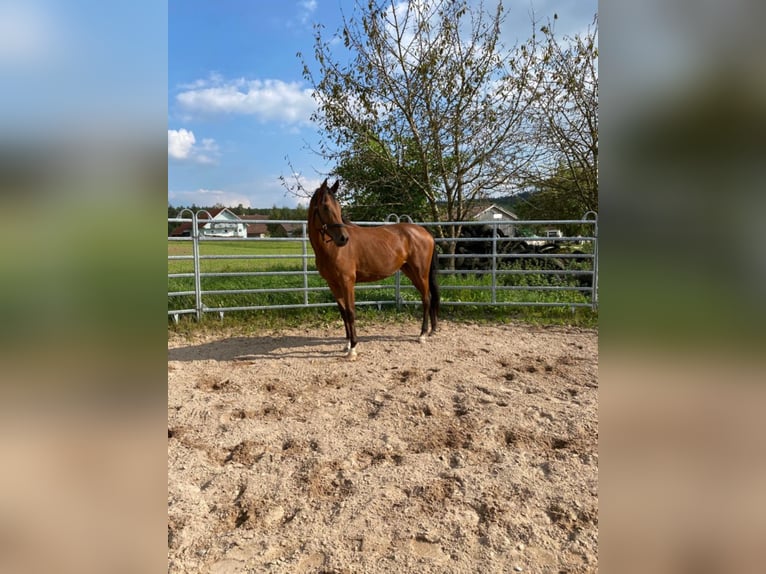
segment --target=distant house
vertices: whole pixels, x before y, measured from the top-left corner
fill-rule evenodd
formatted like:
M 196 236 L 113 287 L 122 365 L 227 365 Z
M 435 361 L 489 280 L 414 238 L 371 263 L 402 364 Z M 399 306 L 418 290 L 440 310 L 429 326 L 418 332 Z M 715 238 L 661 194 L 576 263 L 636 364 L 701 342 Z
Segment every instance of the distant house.
M 260 238 L 268 237 L 269 233 L 267 225 L 264 221 L 268 220 L 270 216 L 258 214 L 251 215 L 245 215 L 241 216 L 241 219 L 246 222 L 246 236 L 251 238 L 255 237 Z
M 208 211 L 210 218 L 205 218 L 206 212 L 201 212 L 198 216 L 198 228 L 200 236 L 213 237 L 221 237 L 242 238 L 247 237 L 247 225 L 242 219 L 227 208 L 220 208 Z M 189 222 L 185 222 L 173 229 L 170 235 L 176 237 L 186 237 L 191 236 L 192 224 Z
M 496 205 L 492 204 L 487 207 L 483 206 L 475 207 L 470 215 L 473 220 L 481 221 L 494 222 L 506 221 L 511 222 L 519 219 L 515 213 Z M 515 225 L 503 223 L 497 227 L 505 236 L 510 237 L 514 236 L 515 230 Z
M 209 237 L 254 238 L 265 238 L 271 236 L 268 220 L 270 219 L 268 215 L 256 214 L 238 216 L 227 208 L 209 210 L 210 216 L 209 220 L 205 211 L 200 212 L 198 222 L 199 235 Z M 172 230 L 170 237 L 191 237 L 192 222 L 184 222 Z M 301 232 L 303 226 L 299 223 L 276 224 L 284 230 L 284 236 L 291 237 Z
M 303 226 L 301 223 L 284 223 L 280 226 L 284 228 L 287 237 L 295 237 L 297 234 L 299 237 L 302 232 Z

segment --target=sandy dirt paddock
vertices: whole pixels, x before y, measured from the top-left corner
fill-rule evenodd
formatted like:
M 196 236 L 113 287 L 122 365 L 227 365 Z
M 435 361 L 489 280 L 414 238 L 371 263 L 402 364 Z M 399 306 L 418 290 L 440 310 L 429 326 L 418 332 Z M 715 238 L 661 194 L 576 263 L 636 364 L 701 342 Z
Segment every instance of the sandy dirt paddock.
M 387 573 L 597 572 L 598 568 L 598 336 L 596 331 L 572 328 L 442 323 L 440 331 L 423 344 L 417 342 L 417 324 L 359 324 L 359 357 L 353 363 L 343 358 L 342 326 L 325 329 L 298 329 L 245 336 L 228 333 L 189 339 L 170 334 L 168 346 L 168 572 Z

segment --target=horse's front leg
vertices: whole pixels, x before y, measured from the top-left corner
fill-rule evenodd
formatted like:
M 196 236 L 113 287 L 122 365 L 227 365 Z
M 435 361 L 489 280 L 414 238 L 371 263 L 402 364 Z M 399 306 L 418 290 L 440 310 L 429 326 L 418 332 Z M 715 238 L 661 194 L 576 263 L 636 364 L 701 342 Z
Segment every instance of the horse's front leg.
M 351 348 L 351 337 L 350 330 L 347 313 L 341 301 L 337 300 L 336 302 L 338 306 L 344 325 L 346 342 L 345 350 L 348 352 Z
M 355 326 L 355 294 L 353 281 L 346 281 L 344 288 L 344 303 L 346 314 L 347 334 L 349 343 L 347 356 L 350 360 L 354 360 L 357 355 L 357 345 L 358 341 Z
M 357 341 L 355 329 L 355 312 L 354 285 L 353 281 L 344 281 L 343 283 L 330 285 L 331 290 L 338 306 L 341 316 L 343 320 L 346 337 L 346 347 L 347 357 L 352 360 L 356 358 L 357 352 L 356 347 Z

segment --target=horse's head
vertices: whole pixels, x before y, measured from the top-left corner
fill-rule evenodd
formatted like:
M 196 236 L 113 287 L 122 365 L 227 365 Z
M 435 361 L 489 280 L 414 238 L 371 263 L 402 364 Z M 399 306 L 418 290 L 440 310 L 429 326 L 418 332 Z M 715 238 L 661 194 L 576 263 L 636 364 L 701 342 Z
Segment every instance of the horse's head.
M 349 238 L 348 234 L 345 229 L 346 225 L 343 221 L 340 205 L 335 196 L 339 186 L 339 182 L 337 179 L 332 187 L 328 187 L 326 179 L 315 192 L 312 198 L 310 206 L 311 213 L 309 215 L 312 219 L 317 218 L 320 225 L 319 231 L 323 237 L 326 235 L 339 247 L 345 246 L 348 242 Z

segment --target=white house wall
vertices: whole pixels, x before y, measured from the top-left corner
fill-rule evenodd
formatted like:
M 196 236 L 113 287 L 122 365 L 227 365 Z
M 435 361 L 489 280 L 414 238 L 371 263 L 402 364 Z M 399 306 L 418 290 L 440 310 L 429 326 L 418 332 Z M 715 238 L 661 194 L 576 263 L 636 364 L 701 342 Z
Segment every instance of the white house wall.
M 229 211 L 225 209 L 213 217 L 211 222 L 205 224 L 202 229 L 202 234 L 206 236 L 215 237 L 233 237 L 247 238 L 247 226 L 245 222 Z

